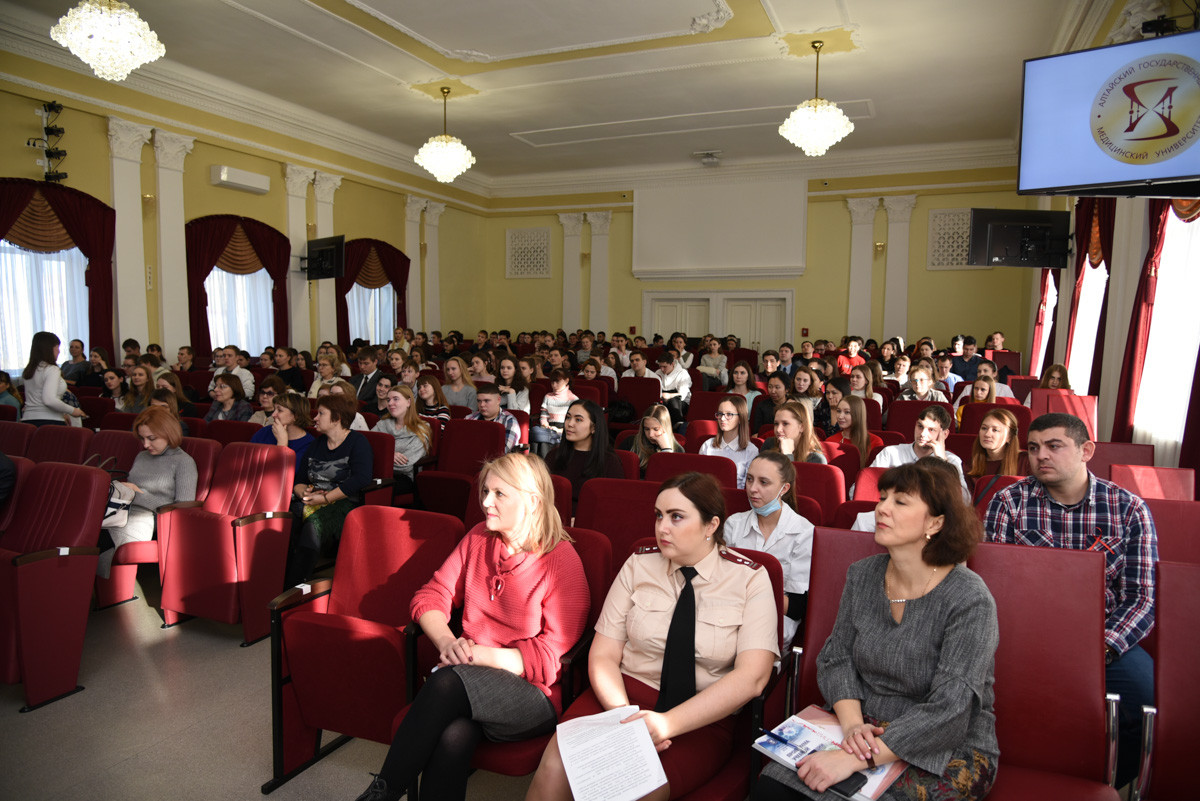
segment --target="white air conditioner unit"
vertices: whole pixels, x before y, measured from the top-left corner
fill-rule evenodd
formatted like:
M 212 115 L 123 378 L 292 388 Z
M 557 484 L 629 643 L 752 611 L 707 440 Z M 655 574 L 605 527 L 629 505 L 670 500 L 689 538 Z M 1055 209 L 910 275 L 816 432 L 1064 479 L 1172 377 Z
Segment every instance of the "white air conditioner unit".
M 223 165 L 212 165 L 210 169 L 211 183 L 216 186 L 220 186 L 258 194 L 266 194 L 270 188 L 270 177 Z

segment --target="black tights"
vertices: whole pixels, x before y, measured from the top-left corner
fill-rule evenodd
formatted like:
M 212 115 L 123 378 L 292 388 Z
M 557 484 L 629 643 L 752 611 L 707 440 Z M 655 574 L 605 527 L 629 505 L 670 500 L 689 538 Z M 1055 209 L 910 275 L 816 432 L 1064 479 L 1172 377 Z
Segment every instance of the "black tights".
M 753 791 L 750 796 L 750 801 L 795 801 L 802 798 L 800 793 L 766 776 L 759 776 Z
M 422 777 L 420 796 L 431 799 L 465 799 L 470 760 L 482 735 L 482 727 L 473 720 L 469 698 L 462 682 L 453 670 L 444 668 L 433 673 L 418 693 L 406 716 L 397 730 L 379 775 L 385 780 L 389 789 L 402 792 L 413 785 L 419 773 Z

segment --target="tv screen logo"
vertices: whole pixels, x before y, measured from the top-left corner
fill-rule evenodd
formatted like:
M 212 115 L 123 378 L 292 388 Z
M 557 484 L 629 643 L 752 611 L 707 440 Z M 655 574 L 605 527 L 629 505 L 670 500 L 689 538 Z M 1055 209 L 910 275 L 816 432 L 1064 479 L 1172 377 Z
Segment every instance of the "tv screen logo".
M 1127 164 L 1155 164 L 1174 158 L 1192 146 L 1200 136 L 1200 64 L 1188 57 L 1176 54 L 1161 54 L 1137 59 L 1122 66 L 1103 83 L 1092 104 L 1091 131 L 1096 145 L 1111 158 Z

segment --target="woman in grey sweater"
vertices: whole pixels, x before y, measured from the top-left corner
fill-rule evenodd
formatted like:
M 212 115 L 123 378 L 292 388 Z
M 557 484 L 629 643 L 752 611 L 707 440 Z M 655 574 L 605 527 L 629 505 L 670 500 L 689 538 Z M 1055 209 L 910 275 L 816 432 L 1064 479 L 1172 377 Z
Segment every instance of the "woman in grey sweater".
M 197 484 L 197 467 L 191 456 L 181 449 L 182 433 L 178 420 L 165 408 L 153 406 L 140 413 L 134 422 L 134 430 L 141 441 L 143 450 L 135 459 L 125 484 L 135 491 L 125 526 L 118 528 L 106 528 L 103 533 L 111 539 L 112 548 L 102 551 L 97 569 L 98 575 L 108 578 L 116 548 L 128 542 L 151 540 L 155 532 L 155 509 L 174 502 L 195 500 Z
M 866 767 L 903 759 L 910 764 L 882 796 L 889 799 L 982 799 L 995 781 L 999 751 L 993 709 L 994 655 L 999 640 L 995 604 L 984 582 L 963 564 L 981 537 L 981 521 L 962 499 L 956 472 L 942 460 L 929 457 L 890 470 L 881 477 L 875 539 L 889 551 L 851 565 L 834 627 L 817 660 L 818 683 L 825 700 L 831 702 L 845 737 L 840 750 L 817 752 L 801 760 L 796 772 L 771 762 L 754 792 L 755 801 L 803 797 L 833 799 L 827 788 Z
M 388 415 L 376 424 L 374 431 L 390 434 L 395 438 L 394 471 L 397 492 L 404 493 L 413 491 L 415 464 L 429 451 L 431 434 L 430 425 L 418 416 L 413 394 L 407 386 L 401 384 L 393 387 L 388 391 L 387 398 Z

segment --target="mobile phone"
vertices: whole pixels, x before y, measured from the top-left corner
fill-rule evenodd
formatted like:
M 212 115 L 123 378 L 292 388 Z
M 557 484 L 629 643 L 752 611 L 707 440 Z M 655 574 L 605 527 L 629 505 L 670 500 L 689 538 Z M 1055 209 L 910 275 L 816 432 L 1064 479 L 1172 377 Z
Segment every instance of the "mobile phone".
M 845 799 L 852 799 L 855 794 L 865 786 L 867 779 L 866 775 L 860 772 L 856 772 L 848 778 L 828 788 L 830 792 L 839 797 Z

